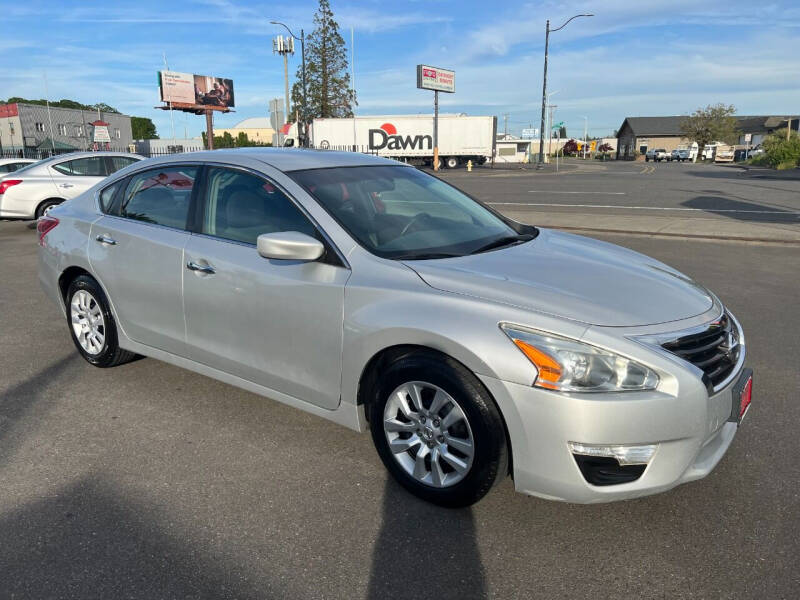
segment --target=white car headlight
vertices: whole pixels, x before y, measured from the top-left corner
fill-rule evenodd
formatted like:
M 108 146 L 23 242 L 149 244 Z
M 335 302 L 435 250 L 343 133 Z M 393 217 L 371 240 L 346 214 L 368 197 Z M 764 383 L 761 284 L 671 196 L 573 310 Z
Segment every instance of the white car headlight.
M 655 389 L 659 381 L 658 375 L 647 367 L 617 354 L 574 340 L 543 332 L 530 331 L 504 324 L 500 327 L 539 371 L 533 386 L 550 390 L 576 392 L 604 392 L 637 391 Z

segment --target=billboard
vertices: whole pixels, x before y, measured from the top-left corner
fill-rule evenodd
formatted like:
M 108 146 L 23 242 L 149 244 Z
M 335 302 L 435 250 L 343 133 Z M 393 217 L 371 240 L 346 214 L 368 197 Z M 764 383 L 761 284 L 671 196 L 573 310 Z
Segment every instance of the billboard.
M 451 93 L 455 93 L 455 75 L 454 71 L 439 68 L 426 65 L 417 65 L 417 87 L 421 89 L 425 89 Z
M 168 71 L 159 71 L 159 78 L 161 101 L 176 104 L 189 104 L 204 108 L 214 108 L 222 110 L 234 107 L 234 94 L 233 83 L 231 79 Z

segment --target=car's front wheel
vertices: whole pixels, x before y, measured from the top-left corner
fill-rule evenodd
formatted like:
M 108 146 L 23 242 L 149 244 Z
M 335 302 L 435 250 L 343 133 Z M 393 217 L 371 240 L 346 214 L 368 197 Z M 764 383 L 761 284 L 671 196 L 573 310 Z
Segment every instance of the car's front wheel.
M 370 423 L 374 444 L 387 469 L 410 492 L 423 499 L 446 507 L 464 507 L 478 501 L 506 476 L 508 468 L 508 449 L 503 421 L 494 401 L 478 379 L 462 365 L 448 357 L 423 352 L 408 355 L 393 362 L 379 377 L 371 396 Z
M 74 279 L 68 287 L 66 298 L 66 311 L 72 339 L 77 349 L 86 361 L 97 367 L 112 367 L 134 359 L 134 354 L 119 347 L 116 326 L 105 295 L 97 282 L 87 274 Z

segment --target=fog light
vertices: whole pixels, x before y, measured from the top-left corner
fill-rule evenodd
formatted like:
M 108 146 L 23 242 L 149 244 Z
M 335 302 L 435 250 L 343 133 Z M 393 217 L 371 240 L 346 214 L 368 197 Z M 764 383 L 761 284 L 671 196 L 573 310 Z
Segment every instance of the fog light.
M 612 458 L 616 459 L 621 466 L 634 465 L 647 465 L 653 456 L 657 448 L 657 444 L 645 445 L 591 445 L 574 442 L 567 443 L 572 453 L 586 456 Z

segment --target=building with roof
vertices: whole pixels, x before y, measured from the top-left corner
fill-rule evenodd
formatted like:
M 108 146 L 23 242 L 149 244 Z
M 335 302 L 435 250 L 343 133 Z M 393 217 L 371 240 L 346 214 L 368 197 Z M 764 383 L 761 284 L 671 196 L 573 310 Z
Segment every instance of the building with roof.
M 617 136 L 617 159 L 633 159 L 637 152 L 644 154 L 648 149 L 662 148 L 669 152 L 690 142 L 681 134 L 681 122 L 688 116 L 677 116 L 645 117 L 626 117 L 619 129 Z M 773 116 L 736 116 L 740 133 L 739 143 L 744 145 L 746 133 L 751 136 L 750 145 L 755 146 L 761 143 L 766 136 L 786 126 L 791 118 L 791 128 L 797 131 L 800 118 L 792 116 L 771 115 Z
M 132 142 L 131 116 L 114 113 L 56 107 L 49 107 L 35 104 L 19 103 L 10 104 L 0 104 L 0 154 L 28 155 L 36 156 L 43 151 L 53 153 L 93 149 L 95 143 L 104 148 L 127 149 Z
M 222 136 L 227 131 L 234 139 L 243 131 L 250 141 L 266 144 L 273 142 L 273 136 L 276 132 L 271 126 L 268 117 L 254 117 L 245 119 L 231 128 L 215 128 L 214 133 L 215 136 Z

